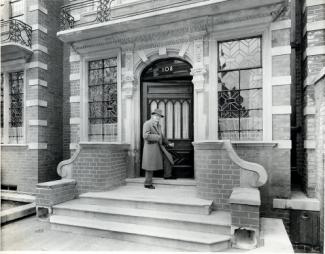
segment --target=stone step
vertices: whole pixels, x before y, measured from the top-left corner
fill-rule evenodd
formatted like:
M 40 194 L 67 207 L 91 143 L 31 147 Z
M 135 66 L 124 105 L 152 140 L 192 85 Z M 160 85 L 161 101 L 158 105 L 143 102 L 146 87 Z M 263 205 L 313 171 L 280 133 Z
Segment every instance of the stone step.
M 181 186 L 187 187 L 191 187 L 194 189 L 196 185 L 196 183 L 194 179 L 188 179 L 180 178 L 171 180 L 160 178 L 153 177 L 153 184 L 156 186 L 171 188 L 169 187 L 174 186 L 183 187 Z M 127 185 L 132 186 L 143 186 L 144 184 L 144 177 L 141 177 L 137 178 L 127 178 L 126 181 Z
M 185 195 L 176 195 L 164 188 L 159 190 L 160 189 L 153 190 L 134 188 L 132 193 L 132 189 L 128 188 L 128 193 L 119 192 L 118 189 L 106 192 L 92 192 L 81 194 L 79 197 L 79 202 L 83 204 L 120 207 L 154 210 L 194 214 L 210 214 L 212 205 L 212 200 L 204 200 L 187 195 L 183 193 Z
M 220 251 L 228 249 L 230 246 L 230 236 L 219 234 L 214 234 L 172 229 L 150 226 L 116 222 L 110 222 L 93 219 L 75 218 L 68 216 L 51 215 L 50 219 L 51 225 L 53 229 L 71 232 L 89 234 L 98 236 L 140 243 L 150 243 L 151 245 L 155 245 L 169 247 L 181 250 L 194 251 Z
M 115 207 L 111 207 L 96 205 L 81 204 L 78 200 L 73 200 L 53 207 L 53 215 L 69 216 L 78 218 L 93 219 L 98 219 L 104 221 L 108 221 L 129 223 L 141 225 L 147 225 L 160 227 L 186 230 L 200 232 L 226 234 L 230 234 L 230 213 L 221 211 L 212 212 L 210 215 L 190 214 L 185 215 L 180 213 L 166 212 L 149 210 Z

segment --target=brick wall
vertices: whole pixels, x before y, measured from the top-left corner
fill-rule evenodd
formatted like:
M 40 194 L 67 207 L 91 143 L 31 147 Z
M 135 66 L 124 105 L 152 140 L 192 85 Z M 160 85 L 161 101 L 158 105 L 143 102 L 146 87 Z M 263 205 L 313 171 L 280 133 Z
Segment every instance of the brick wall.
M 127 168 L 127 153 L 128 145 L 118 144 L 108 144 L 80 143 L 80 152 L 74 162 L 73 160 L 72 179 L 76 179 L 78 193 L 82 193 L 90 191 L 103 191 L 125 184 Z
M 35 186 L 38 182 L 38 150 L 28 150 L 27 146 L 8 146 L 4 147 L 1 147 L 1 185 L 16 185 L 18 191 L 22 192 L 26 192 L 35 193 Z
M 325 46 L 325 28 L 318 25 L 320 22 L 325 20 L 325 5 L 320 2 L 315 2 L 305 1 L 305 7 L 303 11 L 303 24 L 304 29 L 303 36 L 304 36 L 303 45 L 304 55 L 303 53 L 304 62 L 303 66 L 304 70 L 303 74 L 304 82 L 304 122 L 305 158 L 303 177 L 304 189 L 309 197 L 315 197 L 318 195 L 317 186 L 317 179 L 318 181 L 317 171 L 315 145 L 317 138 L 315 126 L 316 126 L 315 109 L 315 91 L 312 82 L 313 79 L 325 65 L 325 55 L 320 48 L 321 46 Z
M 197 191 L 198 197 L 205 199 L 213 199 L 213 209 L 229 210 L 230 208 L 228 202 L 228 200 L 234 187 L 240 187 L 240 167 L 233 163 L 229 157 L 227 152 L 221 148 L 217 150 L 199 150 L 195 149 L 194 156 L 195 179 L 197 183 Z

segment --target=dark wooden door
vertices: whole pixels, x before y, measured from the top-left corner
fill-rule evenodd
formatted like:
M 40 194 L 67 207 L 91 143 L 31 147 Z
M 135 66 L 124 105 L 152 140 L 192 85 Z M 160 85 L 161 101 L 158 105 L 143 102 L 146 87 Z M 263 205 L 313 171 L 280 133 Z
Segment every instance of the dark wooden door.
M 159 108 L 163 111 L 165 117 L 161 119 L 162 131 L 169 141 L 174 143 L 175 147 L 170 150 L 174 158 L 173 174 L 177 177 L 182 178 L 194 178 L 193 161 L 193 148 L 192 144 L 193 138 L 193 84 L 189 81 L 169 81 L 165 82 L 142 82 L 142 124 L 151 117 L 151 113 L 154 109 Z M 155 172 L 155 176 L 162 176 L 162 172 L 160 171 Z

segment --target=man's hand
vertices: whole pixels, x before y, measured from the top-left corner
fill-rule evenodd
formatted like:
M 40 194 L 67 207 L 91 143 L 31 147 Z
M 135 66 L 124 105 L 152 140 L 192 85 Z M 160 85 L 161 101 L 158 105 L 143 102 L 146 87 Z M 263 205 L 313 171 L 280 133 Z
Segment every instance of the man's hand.
M 173 148 L 174 147 L 174 143 L 170 143 L 167 145 Z

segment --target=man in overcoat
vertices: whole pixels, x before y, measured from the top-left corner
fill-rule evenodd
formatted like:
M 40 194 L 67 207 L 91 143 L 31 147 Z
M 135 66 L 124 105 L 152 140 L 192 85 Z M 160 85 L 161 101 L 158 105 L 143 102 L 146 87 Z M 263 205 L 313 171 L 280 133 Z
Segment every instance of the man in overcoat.
M 166 139 L 162 133 L 161 128 L 159 121 L 164 116 L 161 109 L 155 109 L 152 113 L 150 119 L 144 123 L 143 128 L 143 136 L 144 142 L 142 162 L 142 167 L 145 171 L 145 177 L 144 188 L 155 189 L 152 183 L 153 172 L 155 171 L 164 169 L 164 179 L 177 179 L 172 176 L 172 170 L 173 160 L 171 154 L 165 149 L 164 144 L 173 148 L 174 144 L 169 142 L 167 138 Z

